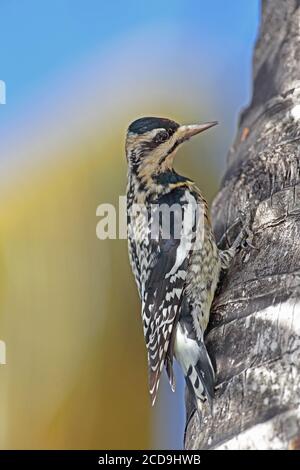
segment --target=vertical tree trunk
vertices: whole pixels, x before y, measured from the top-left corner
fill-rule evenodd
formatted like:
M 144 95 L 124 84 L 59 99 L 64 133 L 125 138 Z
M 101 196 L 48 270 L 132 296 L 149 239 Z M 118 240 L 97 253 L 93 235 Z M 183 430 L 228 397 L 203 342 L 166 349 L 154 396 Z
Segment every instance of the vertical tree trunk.
M 254 248 L 248 247 L 241 250 L 221 282 L 212 310 L 210 327 L 206 340 L 209 352 L 216 365 L 218 387 L 212 416 L 207 406 L 203 407 L 200 418 L 197 413 L 191 414 L 191 400 L 187 394 L 187 408 L 189 417 L 186 428 L 185 444 L 187 449 L 285 449 L 300 448 L 300 0 L 263 0 L 261 29 L 254 53 L 253 97 L 250 105 L 241 115 L 237 138 L 229 154 L 227 171 L 220 191 L 213 204 L 212 215 L 217 240 L 232 225 L 240 210 L 251 213 Z M 234 227 L 228 235 L 229 243 L 237 233 Z

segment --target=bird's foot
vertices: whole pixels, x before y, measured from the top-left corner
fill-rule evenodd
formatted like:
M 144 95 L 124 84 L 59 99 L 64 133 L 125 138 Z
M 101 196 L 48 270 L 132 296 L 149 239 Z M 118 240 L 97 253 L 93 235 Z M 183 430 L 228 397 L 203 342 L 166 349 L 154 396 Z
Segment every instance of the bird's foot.
M 257 248 L 253 243 L 253 239 L 254 237 L 253 232 L 251 226 L 251 212 L 249 211 L 245 212 L 241 210 L 239 212 L 239 219 L 242 224 L 242 227 L 240 235 L 241 240 L 239 244 L 239 248 L 245 249 L 250 248 L 257 249 Z

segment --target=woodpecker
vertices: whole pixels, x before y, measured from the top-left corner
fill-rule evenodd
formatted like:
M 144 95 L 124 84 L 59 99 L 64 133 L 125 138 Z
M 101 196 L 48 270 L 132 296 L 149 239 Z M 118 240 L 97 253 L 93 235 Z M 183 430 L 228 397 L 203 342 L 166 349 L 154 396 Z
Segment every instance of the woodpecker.
M 219 250 L 212 230 L 206 201 L 193 181 L 176 173 L 173 167 L 174 157 L 180 145 L 192 137 L 216 125 L 217 121 L 192 125 L 181 125 L 169 119 L 154 117 L 145 117 L 135 120 L 128 128 L 126 140 L 126 154 L 128 165 L 127 200 L 128 244 L 130 262 L 137 285 L 142 307 L 142 319 L 148 358 L 149 384 L 152 406 L 156 399 L 161 374 L 165 365 L 172 391 L 176 390 L 173 369 L 173 358 L 179 363 L 185 377 L 186 383 L 196 402 L 208 400 L 211 406 L 214 395 L 215 373 L 204 342 L 204 333 L 208 325 L 210 310 L 219 278 L 221 269 L 227 269 L 244 236 L 240 233 L 229 250 L 223 251 Z M 164 224 L 169 227 L 168 233 L 164 233 Z M 169 225 L 166 220 L 166 215 L 170 215 Z

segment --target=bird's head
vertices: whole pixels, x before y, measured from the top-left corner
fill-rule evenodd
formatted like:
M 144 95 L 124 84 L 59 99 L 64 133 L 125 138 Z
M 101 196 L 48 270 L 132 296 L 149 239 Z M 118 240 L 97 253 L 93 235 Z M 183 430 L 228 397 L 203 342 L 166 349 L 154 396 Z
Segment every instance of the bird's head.
M 145 117 L 137 120 L 130 124 L 127 132 L 126 145 L 126 153 L 130 172 L 143 184 L 145 185 L 152 180 L 154 176 L 173 169 L 173 163 L 175 154 L 179 146 L 193 136 L 196 135 L 217 124 L 217 122 L 210 122 L 202 124 L 186 125 L 181 125 L 171 120 L 165 118 L 151 117 Z

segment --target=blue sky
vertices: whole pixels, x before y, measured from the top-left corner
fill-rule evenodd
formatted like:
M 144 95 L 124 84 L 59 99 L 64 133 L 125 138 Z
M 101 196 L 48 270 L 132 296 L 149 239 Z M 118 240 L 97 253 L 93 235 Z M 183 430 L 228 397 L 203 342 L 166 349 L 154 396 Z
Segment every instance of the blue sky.
M 220 57 L 215 57 L 216 62 L 224 60 L 224 55 L 230 55 L 230 48 L 241 48 L 241 62 L 238 66 L 243 67 L 243 53 L 249 70 L 248 59 L 256 29 L 258 13 L 258 0 L 243 1 L 239 0 L 188 0 L 153 0 L 149 2 L 134 0 L 119 0 L 111 2 L 98 0 L 28 0 L 24 1 L 12 0 L 0 0 L 1 27 L 0 32 L 0 78 L 6 81 L 10 100 L 14 101 L 31 92 L 50 76 L 58 73 L 61 68 L 65 68 L 79 61 L 94 50 L 107 47 L 109 42 L 137 28 L 146 27 L 157 22 L 176 25 L 181 30 L 183 35 L 191 34 L 191 43 L 196 40 L 204 49 L 211 50 Z

